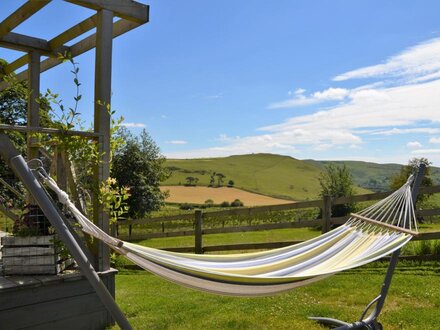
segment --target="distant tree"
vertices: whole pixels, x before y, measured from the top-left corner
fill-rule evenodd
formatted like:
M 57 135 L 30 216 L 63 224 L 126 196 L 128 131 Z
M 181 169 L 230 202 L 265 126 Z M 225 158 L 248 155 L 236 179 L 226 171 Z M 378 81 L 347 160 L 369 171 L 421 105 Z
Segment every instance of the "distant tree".
M 195 208 L 195 205 L 190 203 L 184 203 L 180 205 L 179 208 L 179 209 L 184 210 L 191 210 Z
M 215 180 L 216 172 L 211 172 L 210 174 L 210 178 L 209 187 L 214 187 L 215 185 Z
M 229 180 L 228 183 L 228 187 L 233 187 L 234 185 L 234 181 L 233 180 Z
M 211 199 L 206 199 L 204 203 L 206 207 L 212 207 L 214 205 L 214 201 Z
M 170 173 L 164 166 L 165 158 L 161 155 L 160 150 L 156 144 L 147 132 L 144 129 L 139 136 L 133 136 L 127 129 L 122 129 L 119 134 L 124 138 L 125 144 L 116 150 L 113 161 L 111 176 L 116 179 L 118 185 L 130 187 L 130 196 L 127 201 L 129 208 L 129 216 L 132 218 L 142 217 L 146 214 L 159 209 L 164 203 L 167 193 L 161 191 L 158 185 L 169 177 Z
M 195 186 L 197 183 L 199 179 L 196 177 L 188 176 L 190 177 L 186 177 L 187 184 L 185 185 L 191 186 Z
M 220 173 L 216 173 L 217 179 L 217 183 L 218 187 L 221 187 L 223 183 L 223 180 L 226 176 L 224 174 Z
M 221 207 L 229 207 L 230 205 L 231 204 L 227 201 L 225 201 L 221 203 L 220 206 Z
M 236 199 L 232 202 L 231 202 L 230 206 L 235 207 L 239 207 L 244 206 L 244 204 L 241 200 L 237 199 Z
M 431 162 L 426 158 L 413 158 L 409 160 L 407 165 L 403 166 L 402 167 L 399 173 L 394 176 L 390 177 L 390 187 L 393 191 L 399 188 L 407 181 L 408 177 L 412 174 L 416 174 L 420 165 L 420 164 L 424 164 L 426 167 L 425 173 L 420 186 L 425 186 L 425 187 L 433 185 L 433 181 L 430 175 L 430 168 Z M 417 201 L 419 203 L 423 203 L 427 201 L 430 196 L 426 194 L 422 195 L 419 194 Z
M 336 198 L 339 197 L 347 197 L 353 195 L 353 181 L 352 176 L 349 170 L 345 165 L 341 166 L 331 164 L 326 166 L 324 172 L 321 173 L 319 180 L 321 188 L 320 197 L 329 196 Z M 337 217 L 344 216 L 352 212 L 354 208 L 354 204 L 350 203 L 346 204 L 333 205 L 332 209 L 332 216 Z

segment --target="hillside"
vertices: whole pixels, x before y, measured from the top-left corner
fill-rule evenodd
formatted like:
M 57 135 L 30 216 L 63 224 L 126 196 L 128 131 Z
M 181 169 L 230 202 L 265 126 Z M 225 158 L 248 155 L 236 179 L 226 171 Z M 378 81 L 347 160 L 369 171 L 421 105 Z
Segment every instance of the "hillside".
M 396 164 L 380 164 L 368 162 L 356 161 L 327 161 L 305 160 L 307 163 L 323 168 L 325 165 L 332 164 L 340 165 L 345 164 L 352 173 L 354 182 L 361 187 L 375 191 L 384 191 L 389 190 L 389 179 L 400 171 L 402 165 Z M 440 184 L 440 167 L 431 167 L 431 176 L 435 184 Z
M 270 196 L 295 200 L 299 200 L 314 199 L 318 197 L 320 188 L 318 179 L 321 171 L 320 167 L 310 163 L 290 157 L 271 154 L 251 154 L 218 158 L 194 159 L 168 159 L 165 164 L 172 172 L 172 176 L 161 184 L 166 185 L 183 185 L 187 182 L 186 178 L 191 176 L 199 179 L 197 186 L 208 186 L 210 179 L 210 173 L 214 172 L 225 174 L 224 185 L 230 180 L 234 180 L 234 187 Z M 357 193 L 366 193 L 369 191 L 359 188 Z

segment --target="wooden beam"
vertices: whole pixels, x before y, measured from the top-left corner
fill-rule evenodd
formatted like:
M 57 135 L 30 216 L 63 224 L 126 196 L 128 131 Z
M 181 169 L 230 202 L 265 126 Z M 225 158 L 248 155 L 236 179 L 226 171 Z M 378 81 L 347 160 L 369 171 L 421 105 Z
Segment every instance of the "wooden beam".
M 23 194 L 16 189 L 7 182 L 4 179 L 0 178 L 0 183 L 2 184 L 17 197 L 22 199 L 24 197 Z
M 59 53 L 62 53 L 69 50 L 69 47 L 67 47 L 60 45 L 56 48 L 51 48 L 47 40 L 11 32 L 1 38 L 0 39 L 0 46 L 12 49 L 26 52 L 33 51 L 38 51 L 43 55 L 53 57 L 57 57 Z
M 0 131 L 7 131 L 30 132 L 60 135 L 75 136 L 79 136 L 91 139 L 97 139 L 101 136 L 99 133 L 83 131 L 71 130 L 65 130 L 50 128 L 37 127 L 33 127 L 14 125 L 0 124 Z
M 99 141 L 99 153 L 102 155 L 99 163 L 94 169 L 94 184 L 97 192 L 101 183 L 106 181 L 110 175 L 110 161 L 111 117 L 110 113 L 111 95 L 112 49 L 113 33 L 113 12 L 103 9 L 98 12 L 98 18 L 96 36 L 95 69 L 95 85 L 94 108 L 94 131 L 102 135 Z M 93 219 L 95 223 L 105 232 L 109 233 L 109 214 L 105 211 L 100 203 L 97 195 L 95 194 L 93 201 L 94 210 Z M 98 244 L 98 267 L 99 271 L 104 271 L 110 269 L 110 251 L 107 245 L 100 242 Z M 74 56 L 73 49 L 71 54 Z
M 19 8 L 0 23 L 0 37 L 4 36 L 10 32 L 16 27 L 46 5 L 51 1 L 49 0 L 39 0 L 37 1 L 28 1 Z
M 70 51 L 70 47 L 63 46 L 65 43 L 76 38 L 81 35 L 87 32 L 96 27 L 97 15 L 95 14 L 53 38 L 47 42 L 48 48 L 56 55 L 65 51 Z M 21 57 L 7 65 L 4 69 L 4 74 L 8 74 L 13 72 L 23 66 L 27 64 L 27 55 Z M 56 51 L 52 50 L 56 49 Z
M 53 38 L 49 41 L 49 45 L 52 49 L 57 48 L 74 39 L 96 27 L 97 21 L 97 16 L 96 14 L 84 20 L 72 27 L 57 36 Z
M 149 6 L 135 1 L 127 0 L 65 0 L 68 2 L 95 10 L 99 10 L 103 9 L 111 11 L 117 16 L 137 23 L 142 24 L 149 22 Z
M 19 216 L 14 213 L 0 203 L 0 212 L 1 212 L 9 218 L 14 221 L 18 221 L 19 217 Z
M 69 48 L 72 57 L 76 57 L 96 47 L 96 33 L 95 33 L 76 43 Z M 113 23 L 113 30 L 112 34 L 113 38 L 115 38 L 139 26 L 139 24 L 125 20 L 126 19 L 121 19 Z M 62 60 L 55 58 L 49 58 L 41 62 L 41 66 L 40 68 L 41 72 L 46 71 L 62 63 Z M 26 58 L 20 58 L 10 64 L 4 68 L 6 74 L 10 73 L 14 71 L 27 63 L 27 55 Z M 27 79 L 27 70 L 15 75 L 16 81 L 22 81 Z M 5 82 L 0 82 L 0 91 L 6 89 L 9 85 Z

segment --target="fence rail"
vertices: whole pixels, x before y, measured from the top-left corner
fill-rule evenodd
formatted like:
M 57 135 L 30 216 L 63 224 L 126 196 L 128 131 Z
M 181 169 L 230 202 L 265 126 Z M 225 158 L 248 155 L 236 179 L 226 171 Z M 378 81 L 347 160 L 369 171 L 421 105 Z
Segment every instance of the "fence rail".
M 300 242 L 296 241 L 261 243 L 248 243 L 227 245 L 207 246 L 203 247 L 202 239 L 203 235 L 226 233 L 248 232 L 268 230 L 294 228 L 321 227 L 323 232 L 329 231 L 332 225 L 339 225 L 347 222 L 348 216 L 342 217 L 331 217 L 331 209 L 333 205 L 378 200 L 388 196 L 393 192 L 384 192 L 347 197 L 333 198 L 326 196 L 321 200 L 306 201 L 279 205 L 252 207 L 206 212 L 197 209 L 195 213 L 144 219 L 128 220 L 118 222 L 118 226 L 128 226 L 128 235 L 119 235 L 120 239 L 131 240 L 135 240 L 155 238 L 190 236 L 195 236 L 195 247 L 189 247 L 171 248 L 167 250 L 182 252 L 194 252 L 198 253 L 220 251 L 258 249 L 267 249 L 286 246 Z M 269 212 L 281 211 L 307 208 L 321 208 L 322 218 L 311 220 L 300 220 L 293 222 L 282 222 L 240 226 L 230 226 L 218 228 L 203 228 L 203 220 L 206 219 L 219 217 L 244 215 L 249 216 Z M 133 225 L 151 224 L 153 223 L 162 223 L 162 232 L 156 232 L 141 234 L 133 234 Z M 165 231 L 165 223 L 178 220 L 186 220 L 191 221 L 193 225 L 193 229 L 188 230 L 170 231 Z M 417 210 L 416 214 L 423 217 L 440 215 L 440 208 Z M 440 232 L 433 233 L 424 233 L 417 236 L 412 240 L 421 240 L 440 239 Z M 432 194 L 440 192 L 440 185 L 431 187 L 422 187 L 419 194 Z

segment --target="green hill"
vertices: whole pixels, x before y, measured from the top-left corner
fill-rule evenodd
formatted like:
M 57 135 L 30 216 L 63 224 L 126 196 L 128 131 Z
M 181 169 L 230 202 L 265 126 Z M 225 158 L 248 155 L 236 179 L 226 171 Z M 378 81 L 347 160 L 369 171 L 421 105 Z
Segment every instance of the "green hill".
M 168 159 L 165 164 L 172 172 L 172 176 L 161 184 L 166 185 L 183 185 L 187 182 L 186 177 L 194 177 L 199 180 L 197 185 L 208 186 L 210 179 L 210 173 L 214 172 L 221 173 L 226 176 L 224 180 L 225 186 L 229 180 L 234 180 L 234 187 L 279 198 L 284 198 L 296 200 L 314 199 L 318 197 L 320 188 L 318 179 L 321 171 L 320 166 L 290 157 L 271 154 L 250 154 L 246 155 L 232 156 L 221 158 L 191 159 Z M 366 189 L 358 188 L 357 193 L 367 193 Z
M 354 182 L 361 187 L 375 191 L 385 191 L 389 190 L 390 178 L 391 177 L 399 172 L 402 166 L 398 164 L 380 164 L 368 162 L 356 161 L 327 161 L 305 160 L 310 164 L 317 166 L 321 168 L 329 164 L 333 164 L 340 165 L 345 164 L 353 175 Z M 435 184 L 440 184 L 440 167 L 431 167 L 431 177 Z

